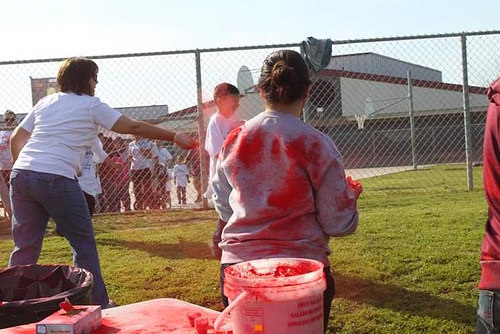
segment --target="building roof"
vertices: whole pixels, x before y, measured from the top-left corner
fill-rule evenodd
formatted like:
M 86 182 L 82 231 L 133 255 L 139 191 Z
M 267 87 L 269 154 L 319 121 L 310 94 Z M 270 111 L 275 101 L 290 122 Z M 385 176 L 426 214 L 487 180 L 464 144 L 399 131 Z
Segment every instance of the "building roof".
M 124 115 L 131 118 L 139 120 L 148 121 L 156 120 L 156 119 L 164 117 L 169 114 L 169 110 L 168 105 L 147 105 L 145 106 L 119 107 L 113 108 L 120 112 Z
M 410 65 L 413 67 L 417 67 L 428 70 L 436 72 L 442 72 L 438 70 L 430 67 L 429 67 L 410 62 L 391 57 L 376 53 L 372 52 L 364 52 L 360 53 L 355 53 L 339 55 L 333 55 L 331 58 L 335 59 L 340 58 L 357 57 L 361 56 L 374 57 L 386 59 L 390 61 L 394 61 L 400 63 Z

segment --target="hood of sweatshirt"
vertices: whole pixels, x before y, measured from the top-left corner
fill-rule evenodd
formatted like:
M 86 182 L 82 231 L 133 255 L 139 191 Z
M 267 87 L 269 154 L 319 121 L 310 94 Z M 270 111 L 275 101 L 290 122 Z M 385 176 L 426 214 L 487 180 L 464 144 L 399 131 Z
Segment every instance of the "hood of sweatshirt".
M 487 96 L 490 102 L 495 104 L 500 107 L 500 78 L 499 76 L 496 80 L 491 83 L 489 87 L 487 92 Z

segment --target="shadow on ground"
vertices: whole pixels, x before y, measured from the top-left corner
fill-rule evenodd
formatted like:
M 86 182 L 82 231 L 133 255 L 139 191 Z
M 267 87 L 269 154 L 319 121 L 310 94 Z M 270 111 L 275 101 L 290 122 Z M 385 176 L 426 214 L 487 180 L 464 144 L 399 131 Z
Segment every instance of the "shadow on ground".
M 339 274 L 338 273 L 333 275 L 335 279 L 337 298 L 342 298 L 365 304 L 371 305 L 377 308 L 383 308 L 390 309 L 396 312 L 402 312 L 412 315 L 447 320 L 468 325 L 473 325 L 475 321 L 476 308 L 470 305 L 460 303 L 453 300 L 440 297 L 424 292 L 412 291 L 399 286 L 381 283 L 361 278 Z
M 183 259 L 187 258 L 198 259 L 213 259 L 209 245 L 207 243 L 199 242 L 191 242 L 180 240 L 177 244 L 167 243 L 149 243 L 134 241 L 127 241 L 105 238 L 99 238 L 99 245 L 108 246 L 115 248 L 123 248 L 134 249 L 147 252 L 152 255 L 172 259 Z

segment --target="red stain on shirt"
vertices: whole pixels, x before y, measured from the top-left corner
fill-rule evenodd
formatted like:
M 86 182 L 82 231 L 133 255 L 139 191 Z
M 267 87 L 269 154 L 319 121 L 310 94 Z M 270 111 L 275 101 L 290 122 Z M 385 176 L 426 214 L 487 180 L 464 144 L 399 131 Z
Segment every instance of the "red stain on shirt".
M 234 130 L 226 141 L 227 144 L 233 143 L 234 152 L 238 158 L 245 167 L 250 167 L 254 166 L 262 161 L 262 155 L 264 147 L 264 142 L 262 137 L 259 131 L 254 132 L 250 134 L 240 130 L 236 134 Z
M 280 152 L 280 147 L 284 147 L 289 163 L 287 167 L 286 174 L 280 187 L 272 191 L 268 198 L 268 205 L 281 209 L 286 209 L 302 207 L 304 202 L 309 200 L 312 193 L 312 187 L 310 182 L 309 173 L 314 172 L 321 167 L 317 165 L 319 162 L 317 156 L 320 150 L 318 144 L 313 142 L 310 148 L 306 147 L 306 138 L 302 136 L 282 145 L 277 137 L 274 139 L 272 147 L 273 155 L 278 155 L 273 151 Z
M 274 137 L 271 150 L 272 155 L 277 158 L 280 154 L 280 149 L 281 145 L 279 139 Z
M 319 143 L 315 141 L 311 141 L 304 136 L 300 136 L 286 144 L 286 151 L 288 158 L 296 163 L 301 167 L 311 172 L 318 171 L 323 167 L 324 163 L 321 159 L 322 154 L 321 147 Z
M 302 165 L 306 163 L 305 155 L 306 151 L 305 146 L 305 136 L 301 136 L 286 144 L 286 152 L 290 160 L 294 161 Z
M 284 181 L 279 188 L 273 190 L 268 198 L 268 204 L 279 209 L 286 209 L 300 207 L 300 205 L 308 196 L 311 191 L 311 187 L 307 180 L 296 171 L 293 166 L 290 166 L 283 181 Z

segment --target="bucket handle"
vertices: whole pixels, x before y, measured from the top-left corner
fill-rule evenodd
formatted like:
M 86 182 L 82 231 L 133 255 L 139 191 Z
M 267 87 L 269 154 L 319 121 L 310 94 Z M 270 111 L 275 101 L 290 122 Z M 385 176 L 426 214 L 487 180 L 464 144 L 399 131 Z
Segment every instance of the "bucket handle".
M 222 322 L 233 309 L 238 306 L 241 302 L 245 300 L 248 295 L 248 291 L 243 291 L 243 292 L 239 294 L 237 298 L 228 305 L 217 318 L 214 323 L 214 331 L 217 332 Z

